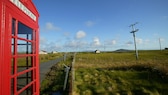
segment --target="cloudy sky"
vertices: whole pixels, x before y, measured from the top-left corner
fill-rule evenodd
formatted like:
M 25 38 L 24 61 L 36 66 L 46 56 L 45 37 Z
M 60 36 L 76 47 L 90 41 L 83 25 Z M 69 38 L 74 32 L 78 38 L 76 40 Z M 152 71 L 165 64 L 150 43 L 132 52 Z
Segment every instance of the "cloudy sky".
M 88 51 L 97 49 L 102 50 L 130 49 L 134 50 L 134 44 L 133 35 L 129 32 L 133 30 L 129 26 L 137 22 L 139 23 L 135 25 L 135 28 L 140 30 L 136 34 L 136 38 L 137 48 L 143 50 L 148 49 L 146 50 L 153 49 L 160 49 L 159 42 L 159 37 L 160 39 L 161 45 L 163 49 L 168 46 L 168 0 L 32 0 L 37 8 L 40 14 L 39 22 L 40 30 L 40 50 L 45 50 L 49 52 L 52 51 L 83 51 L 88 50 Z

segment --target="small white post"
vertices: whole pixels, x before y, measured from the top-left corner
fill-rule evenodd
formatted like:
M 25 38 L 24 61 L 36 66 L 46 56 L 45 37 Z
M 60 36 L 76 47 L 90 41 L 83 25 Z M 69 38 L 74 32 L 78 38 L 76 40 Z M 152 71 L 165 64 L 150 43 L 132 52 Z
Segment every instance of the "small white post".
M 161 39 L 159 37 L 159 39 L 160 51 L 162 51 L 161 46 Z

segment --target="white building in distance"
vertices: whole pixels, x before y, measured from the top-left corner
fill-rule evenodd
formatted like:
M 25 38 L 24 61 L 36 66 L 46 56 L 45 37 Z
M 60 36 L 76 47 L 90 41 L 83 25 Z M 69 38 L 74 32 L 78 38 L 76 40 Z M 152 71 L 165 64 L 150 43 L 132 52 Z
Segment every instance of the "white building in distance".
M 38 52 L 40 53 L 38 54 L 48 54 L 47 51 L 42 50 Z
M 97 54 L 101 52 L 99 50 L 95 50 L 96 55 Z

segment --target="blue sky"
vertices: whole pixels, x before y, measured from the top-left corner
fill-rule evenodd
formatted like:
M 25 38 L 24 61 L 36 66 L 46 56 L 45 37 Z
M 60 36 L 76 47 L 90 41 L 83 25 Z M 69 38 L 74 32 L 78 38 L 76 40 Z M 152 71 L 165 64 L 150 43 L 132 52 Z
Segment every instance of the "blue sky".
M 160 38 L 162 50 L 163 49 L 168 46 L 168 0 L 42 0 L 44 1 L 38 0 L 32 0 L 37 8 L 40 14 L 39 22 L 40 30 L 40 50 L 45 50 L 49 52 L 52 51 L 74 51 L 97 50 L 95 49 L 110 51 L 108 50 L 125 49 L 129 49 L 133 50 L 134 48 L 133 36 L 130 32 L 131 28 L 128 26 L 136 22 L 140 22 L 134 26 L 140 30 L 136 34 L 136 38 L 137 48 L 143 50 L 156 49 L 160 49 L 159 44 L 159 38 Z

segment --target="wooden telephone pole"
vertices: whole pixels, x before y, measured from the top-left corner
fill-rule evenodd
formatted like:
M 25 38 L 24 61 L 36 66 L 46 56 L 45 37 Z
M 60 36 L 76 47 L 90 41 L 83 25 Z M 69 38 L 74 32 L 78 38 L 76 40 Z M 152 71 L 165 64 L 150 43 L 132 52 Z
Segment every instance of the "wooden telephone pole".
M 135 36 L 136 38 L 135 33 L 136 32 L 140 29 L 135 29 L 134 26 L 139 23 L 136 22 L 136 23 L 130 25 L 129 27 L 132 27 L 132 31 L 129 33 L 133 33 L 134 41 L 135 48 L 136 60 L 138 60 L 138 52 L 136 44 L 136 40 Z

